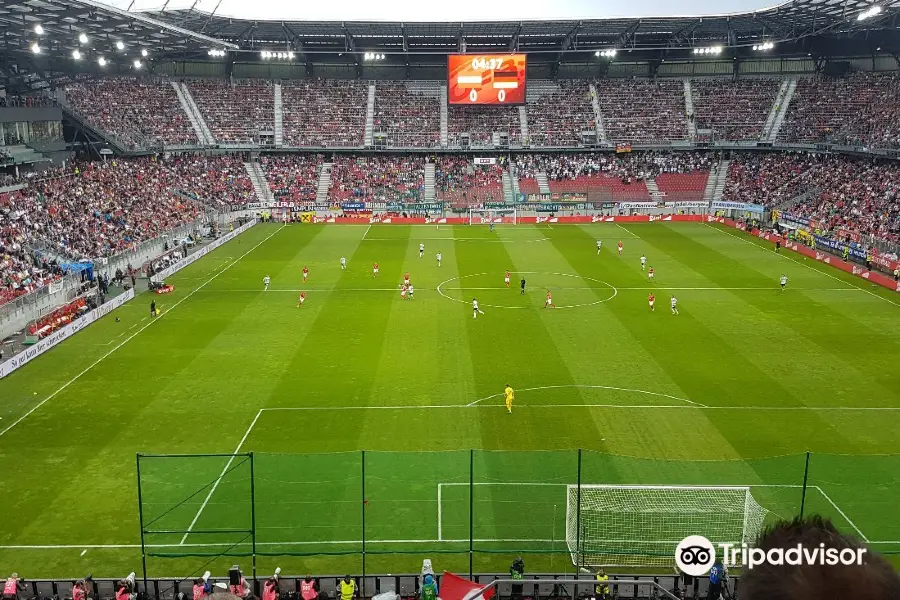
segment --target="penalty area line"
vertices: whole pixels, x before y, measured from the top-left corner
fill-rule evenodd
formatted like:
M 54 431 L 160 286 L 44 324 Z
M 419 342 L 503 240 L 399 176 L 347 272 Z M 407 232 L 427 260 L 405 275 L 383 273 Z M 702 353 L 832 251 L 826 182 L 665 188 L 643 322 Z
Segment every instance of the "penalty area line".
M 144 325 L 71 379 L 36 405 L 5 429 L 0 432 L 0 438 L 25 419 L 84 375 L 153 324 L 163 318 L 176 308 L 237 263 L 284 228 L 284 225 L 262 240 L 238 258 L 216 273 L 206 281 L 172 306 L 161 315 Z
M 222 479 L 228 472 L 237 455 L 246 441 L 256 424 L 264 409 L 260 409 L 250 424 L 219 476 L 214 483 L 190 524 L 179 545 L 183 546 L 194 527 L 211 499 Z

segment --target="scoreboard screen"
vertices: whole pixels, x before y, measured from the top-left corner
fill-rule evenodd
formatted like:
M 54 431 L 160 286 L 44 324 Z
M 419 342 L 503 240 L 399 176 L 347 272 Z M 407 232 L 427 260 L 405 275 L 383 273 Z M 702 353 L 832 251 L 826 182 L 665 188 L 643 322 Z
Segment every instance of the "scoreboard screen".
M 453 105 L 482 105 L 525 104 L 526 86 L 526 54 L 455 54 L 448 56 L 448 104 Z

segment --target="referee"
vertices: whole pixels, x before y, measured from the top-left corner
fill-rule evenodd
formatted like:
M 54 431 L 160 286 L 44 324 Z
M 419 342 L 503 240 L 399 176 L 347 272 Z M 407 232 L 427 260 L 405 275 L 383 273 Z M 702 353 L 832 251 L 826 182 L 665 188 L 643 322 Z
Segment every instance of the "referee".
M 523 277 L 520 282 L 520 288 L 521 290 L 520 295 L 524 295 L 525 294 L 526 282 L 525 278 Z

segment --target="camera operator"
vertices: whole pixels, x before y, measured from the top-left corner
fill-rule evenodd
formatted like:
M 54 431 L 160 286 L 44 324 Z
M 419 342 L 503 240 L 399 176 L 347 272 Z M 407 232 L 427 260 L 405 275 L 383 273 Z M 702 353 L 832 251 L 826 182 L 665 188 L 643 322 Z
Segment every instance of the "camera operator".
M 136 585 L 135 579 L 136 575 L 133 571 L 126 579 L 121 580 L 117 583 L 115 595 L 115 600 L 136 600 L 137 596 L 135 591 Z
M 251 598 L 251 590 L 249 585 L 238 566 L 233 566 L 229 574 L 230 579 L 229 592 L 234 595 L 245 600 Z
M 280 589 L 279 582 L 280 568 L 277 568 L 273 576 L 269 578 L 264 582 L 263 589 L 262 600 L 279 600 L 280 596 Z
M 87 600 L 92 597 L 92 591 L 93 583 L 92 576 L 88 575 L 85 579 L 79 580 L 73 585 L 72 600 Z
M 20 579 L 17 573 L 12 573 L 12 575 L 8 578 L 4 584 L 2 592 L 2 600 L 15 600 L 19 592 L 25 590 L 26 588 L 24 581 Z

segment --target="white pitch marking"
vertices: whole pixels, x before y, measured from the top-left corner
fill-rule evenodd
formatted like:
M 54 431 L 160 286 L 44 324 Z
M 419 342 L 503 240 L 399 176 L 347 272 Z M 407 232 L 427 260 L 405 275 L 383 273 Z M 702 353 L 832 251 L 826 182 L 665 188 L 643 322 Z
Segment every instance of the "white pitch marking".
M 562 273 L 542 273 L 548 275 L 561 276 L 580 279 L 605 284 L 613 293 L 609 298 L 597 300 L 593 302 L 571 305 L 562 305 L 555 307 L 558 309 L 563 309 L 585 307 L 593 306 L 613 300 L 618 295 L 618 289 L 614 286 L 604 281 L 585 276 Z M 459 303 L 468 304 L 467 300 L 452 297 L 442 292 L 442 288 L 445 284 L 467 278 L 487 275 L 490 273 L 477 273 L 453 277 L 438 284 L 436 290 L 442 297 Z M 511 306 L 487 304 L 480 305 L 488 308 L 509 309 L 526 309 L 531 307 L 525 306 Z M 537 272 L 529 272 L 511 271 L 510 274 L 520 274 L 525 275 L 542 274 Z
M 80 555 L 80 556 L 84 556 L 88 551 L 87 549 L 83 549 Z
M 634 239 L 640 239 L 640 236 L 639 236 L 628 229 L 626 228 L 622 225 L 616 222 L 614 224 L 621 229 L 625 231 Z
M 228 471 L 236 456 L 240 451 L 243 445 L 250 434 L 259 418 L 262 413 L 262 409 L 260 409 L 254 418 L 243 436 L 217 479 L 211 488 L 207 496 L 189 526 L 181 541 L 180 546 L 184 544 L 193 528 L 212 497 L 222 479 Z
M 1 437 L 37 410 L 47 402 L 63 391 L 82 376 L 142 332 L 148 327 L 162 318 L 219 276 L 236 264 L 242 259 L 284 228 L 282 226 L 253 247 L 236 260 L 215 274 L 209 279 L 176 303 L 160 317 L 149 322 L 98 359 L 36 405 L 11 425 L 0 432 Z
M 551 389 L 569 388 L 584 389 L 603 389 L 636 393 L 665 398 L 687 403 L 694 407 L 707 408 L 706 405 L 683 398 L 668 394 L 637 389 L 598 385 L 564 384 L 559 385 L 541 386 L 527 388 L 522 388 L 517 391 L 521 392 Z M 466 405 L 468 407 L 473 407 L 486 400 L 502 396 L 502 392 L 473 401 Z
M 840 508 L 837 504 L 833 502 L 829 496 L 818 486 L 811 486 L 818 490 L 823 496 L 859 535 L 867 544 L 869 540 L 855 524 L 849 518 Z
M 864 292 L 874 297 L 899 307 L 900 303 L 894 301 L 874 293 L 871 291 L 852 283 L 846 281 L 837 277 L 836 276 L 793 258 L 782 253 L 774 253 L 778 256 L 786 259 L 799 265 L 835 280 L 847 285 L 854 289 Z M 750 244 L 759 249 L 765 251 L 765 249 L 749 240 L 721 229 L 713 226 L 708 223 L 704 224 L 716 231 L 735 238 Z
M 369 224 L 364 233 L 362 240 L 366 240 L 368 234 L 372 226 L 373 225 Z
M 723 406 L 692 404 L 663 405 L 645 404 L 608 404 L 592 403 L 590 404 L 516 404 L 517 408 L 540 409 L 579 408 L 629 409 L 705 410 L 768 411 L 835 411 L 858 412 L 893 412 L 900 411 L 900 407 L 858 407 L 836 406 L 767 406 L 763 405 L 749 406 Z M 464 405 L 388 405 L 348 406 L 268 407 L 259 410 L 264 412 L 273 411 L 352 411 L 379 410 L 416 411 L 438 409 L 487 408 L 498 408 L 500 404 L 468 404 Z M 503 395 L 497 394 L 480 401 Z
M 474 238 L 444 237 L 417 237 L 413 238 L 409 238 L 409 243 L 414 244 L 421 240 L 430 241 L 446 241 L 496 243 L 528 243 L 545 242 L 550 241 L 549 238 L 527 239 L 496 239 Z M 382 241 L 387 242 L 406 241 L 406 238 L 364 238 L 364 241 L 374 242 L 376 241 L 380 242 Z

